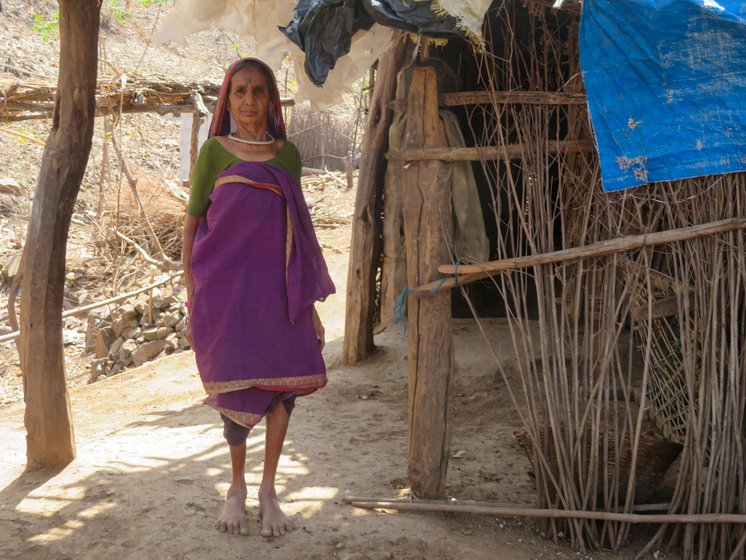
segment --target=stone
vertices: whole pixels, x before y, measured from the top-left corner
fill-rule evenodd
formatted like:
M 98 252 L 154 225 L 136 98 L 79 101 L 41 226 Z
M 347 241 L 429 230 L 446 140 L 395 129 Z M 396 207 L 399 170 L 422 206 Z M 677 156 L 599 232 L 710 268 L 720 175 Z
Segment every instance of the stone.
M 83 289 L 76 289 L 71 295 L 77 302 L 77 306 L 84 306 L 95 302 L 94 298 L 90 294 L 87 290 Z
M 148 308 L 148 300 L 144 298 L 140 298 L 135 301 L 134 306 L 136 311 L 141 315 L 146 315 Z
M 10 284 L 15 276 L 19 273 L 20 267 L 21 262 L 22 252 L 18 252 L 11 255 L 10 256 L 1 267 L 2 271 L 2 275 L 6 282 Z
M 117 374 L 121 372 L 124 368 L 123 364 L 116 362 L 111 368 L 109 372 L 109 376 L 112 376 Z
M 189 341 L 186 337 L 181 334 L 179 336 L 179 348 L 184 349 L 190 349 L 191 345 Z
M 180 303 L 180 299 L 174 295 L 170 294 L 162 297 L 162 300 L 166 308 Z
M 164 339 L 170 335 L 173 331 L 168 327 L 164 326 L 162 327 L 158 327 L 157 330 L 157 338 L 160 339 Z
M 157 357 L 164 349 L 166 344 L 165 340 L 157 340 L 153 341 L 147 342 L 137 349 L 132 356 L 134 365 L 137 367 Z
M 123 330 L 120 336 L 126 339 L 136 339 L 140 336 L 141 332 L 141 328 L 138 326 L 132 326 L 134 327 L 129 327 Z
M 91 365 L 91 369 L 89 379 L 89 383 L 97 381 L 101 376 L 105 377 L 108 371 L 108 366 L 106 357 L 92 360 Z
M 173 328 L 179 323 L 180 319 L 177 314 L 173 313 L 169 311 L 164 313 L 163 313 L 159 321 L 159 325 L 171 328 Z
M 158 328 L 154 327 L 150 327 L 142 330 L 142 335 L 146 341 L 153 341 L 159 339 L 158 332 Z
M 62 335 L 63 341 L 63 345 L 67 346 L 80 344 L 85 342 L 85 334 L 71 329 L 63 328 Z
M 130 364 L 131 362 L 130 356 L 136 351 L 138 347 L 136 342 L 128 338 L 122 345 L 119 351 L 119 361 L 128 364 L 128 358 Z
M 121 306 L 118 310 L 118 314 L 129 319 L 135 318 L 139 316 L 139 314 L 133 305 L 128 303 Z
M 171 333 L 166 339 L 165 337 L 165 342 L 164 353 L 168 355 L 173 353 L 174 351 L 178 349 L 179 345 L 179 336 L 175 333 Z
M 158 321 L 160 316 L 160 312 L 157 308 L 153 307 L 151 312 L 146 311 L 140 318 L 140 324 L 142 327 L 154 324 Z
M 175 331 L 180 332 L 181 332 L 186 328 L 187 324 L 187 320 L 185 319 L 181 319 L 175 326 Z
M 111 350 L 112 345 L 116 338 L 111 327 L 105 327 L 98 330 L 95 336 L 93 350 L 98 358 L 104 358 L 108 356 Z
M 121 315 L 112 321 L 111 326 L 116 337 L 117 336 L 121 336 L 122 332 L 129 328 L 137 327 L 138 323 L 137 319 L 126 315 Z
M 120 350 L 126 339 L 119 337 L 114 340 L 114 341 L 109 348 L 109 356 L 118 356 Z
M 90 352 L 96 351 L 96 349 L 98 334 L 104 325 L 105 320 L 102 313 L 95 310 L 88 313 L 86 320 L 86 327 L 85 340 L 86 344 L 85 351 Z M 113 335 L 107 345 L 107 356 L 108 354 L 108 347 L 113 339 Z M 100 355 L 97 357 L 105 357 Z M 109 329 L 110 332 L 114 333 Z

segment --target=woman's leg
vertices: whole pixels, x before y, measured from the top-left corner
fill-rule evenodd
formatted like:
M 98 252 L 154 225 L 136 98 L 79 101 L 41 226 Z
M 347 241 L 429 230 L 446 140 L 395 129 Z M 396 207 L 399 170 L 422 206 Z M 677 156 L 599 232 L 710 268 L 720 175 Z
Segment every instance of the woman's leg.
M 266 537 L 279 536 L 295 527 L 294 522 L 286 516 L 279 506 L 275 486 L 275 479 L 278 465 L 289 421 L 289 412 L 284 402 L 278 402 L 266 417 L 265 457 L 262 482 L 259 491 L 260 513 L 262 517 L 262 527 L 261 534 Z
M 224 434 L 229 445 L 232 475 L 231 484 L 228 491 L 225 504 L 222 512 L 216 523 L 216 527 L 219 531 L 231 534 L 238 534 L 245 535 L 249 533 L 248 522 L 246 516 L 246 505 L 247 491 L 245 477 L 246 447 L 246 440 L 249 430 L 227 418 L 223 416 L 224 426 Z

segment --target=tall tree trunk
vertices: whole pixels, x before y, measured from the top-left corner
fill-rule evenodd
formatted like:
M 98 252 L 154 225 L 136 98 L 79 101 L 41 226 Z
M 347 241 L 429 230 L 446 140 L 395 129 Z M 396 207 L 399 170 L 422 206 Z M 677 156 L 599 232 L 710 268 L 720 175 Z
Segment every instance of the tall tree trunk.
M 91 148 L 94 119 L 100 3 L 89 0 L 60 0 L 60 70 L 51 131 L 46 143 L 32 209 L 25 249 L 21 305 L 21 330 L 20 357 L 24 375 L 25 423 L 27 434 L 27 468 L 57 467 L 67 465 L 75 456 L 74 434 L 65 376 L 62 337 L 62 306 L 65 271 L 66 246 L 70 221 Z

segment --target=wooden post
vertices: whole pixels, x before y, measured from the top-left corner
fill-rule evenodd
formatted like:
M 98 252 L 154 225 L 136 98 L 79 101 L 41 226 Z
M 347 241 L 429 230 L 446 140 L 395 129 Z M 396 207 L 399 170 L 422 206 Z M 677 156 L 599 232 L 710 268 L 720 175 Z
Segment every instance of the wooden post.
M 60 0 L 60 58 L 59 83 L 51 130 L 45 146 L 25 247 L 21 305 L 21 326 L 20 356 L 24 375 L 25 423 L 27 434 L 27 468 L 56 467 L 65 465 L 74 459 L 75 447 L 70 405 L 66 384 L 62 338 L 62 308 L 67 237 L 74 204 L 80 187 L 91 147 L 94 121 L 98 42 L 101 3 L 87 0 Z
M 373 318 L 376 294 L 376 278 L 381 248 L 381 207 L 383 184 L 386 167 L 385 153 L 387 149 L 387 138 L 391 117 L 387 104 L 394 98 L 396 73 L 404 57 L 405 45 L 403 38 L 383 55 L 379 63 L 376 85 L 372 97 L 361 156 L 352 231 L 347 286 L 344 350 L 344 358 L 349 364 L 365 359 L 373 349 Z
M 381 267 L 381 294 L 380 321 L 381 325 L 390 325 L 394 320 L 394 310 L 396 302 L 403 290 L 407 286 L 406 259 L 404 244 L 403 219 L 403 187 L 402 180 L 405 162 L 388 159 L 384 185 L 384 214 L 382 241 L 383 245 L 383 257 Z M 412 72 L 407 69 L 400 71 L 397 81 L 397 102 L 388 137 L 389 152 L 403 150 L 404 128 L 406 124 L 406 104 L 407 78 Z
M 409 352 L 409 431 L 408 474 L 413 493 L 420 498 L 444 497 L 448 463 L 449 437 L 448 429 L 450 376 L 453 362 L 451 323 L 451 298 L 449 290 L 436 291 L 430 298 L 408 298 Z M 405 169 L 403 177 L 403 208 L 408 286 L 418 286 L 439 276 L 437 268 L 442 259 L 451 260 L 447 240 L 452 238 L 451 187 L 451 164 L 434 160 L 412 163 Z M 405 149 L 442 147 L 447 144 L 444 130 L 439 117 L 435 69 L 426 66 L 414 69 L 407 99 L 407 121 L 405 131 Z

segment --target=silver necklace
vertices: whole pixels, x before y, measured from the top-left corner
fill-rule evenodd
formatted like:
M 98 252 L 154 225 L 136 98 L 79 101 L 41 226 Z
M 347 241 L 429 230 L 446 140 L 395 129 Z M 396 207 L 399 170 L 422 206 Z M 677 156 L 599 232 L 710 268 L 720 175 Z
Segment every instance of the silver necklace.
M 268 140 L 251 140 L 240 138 L 236 136 L 231 133 L 229 133 L 228 137 L 233 140 L 242 143 L 253 145 L 267 145 L 271 144 L 275 142 L 275 139 L 268 131 L 264 133 L 268 136 Z

